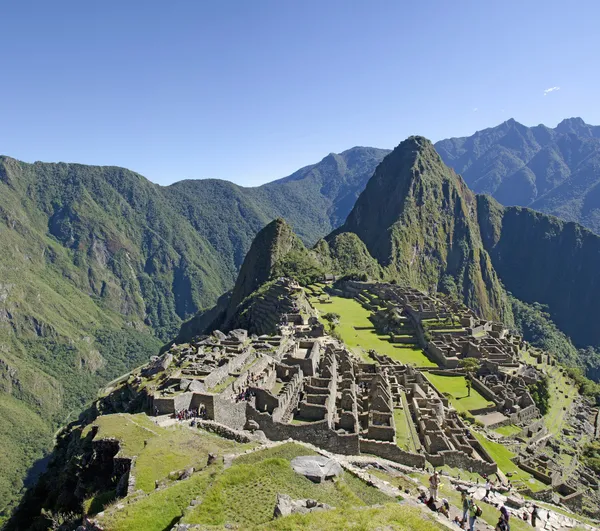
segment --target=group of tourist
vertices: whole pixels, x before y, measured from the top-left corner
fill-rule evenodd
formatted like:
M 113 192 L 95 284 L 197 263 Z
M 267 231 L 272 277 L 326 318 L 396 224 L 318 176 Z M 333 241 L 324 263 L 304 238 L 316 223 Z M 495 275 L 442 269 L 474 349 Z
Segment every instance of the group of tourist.
M 204 405 L 200 405 L 199 408 L 191 409 L 185 409 L 174 412 L 174 416 L 177 420 L 182 421 L 194 419 L 207 419 L 207 414 L 206 409 Z
M 448 500 L 443 498 L 440 505 L 437 501 L 440 484 L 440 476 L 435 470 L 429 479 L 429 493 L 425 488 L 421 488 L 418 500 L 433 511 L 450 518 L 450 506 Z M 462 517 L 455 516 L 453 522 L 462 529 L 467 529 L 470 531 L 475 531 L 475 525 L 478 518 L 482 516 L 482 509 L 471 496 L 470 497 L 466 490 L 461 490 Z M 494 531 L 510 531 L 510 514 L 508 510 L 505 506 L 501 506 L 499 518 Z M 537 506 L 534 504 L 531 516 L 531 524 L 535 529 L 539 516 Z M 488 498 L 494 484 L 490 478 L 486 477 L 486 494 L 483 500 Z M 521 517 L 525 521 L 529 521 L 529 514 L 526 510 Z
M 246 390 L 243 389 L 237 394 L 235 398 L 235 402 L 238 403 L 242 401 L 249 401 L 252 397 L 256 395 L 256 393 L 249 388 L 244 389 Z

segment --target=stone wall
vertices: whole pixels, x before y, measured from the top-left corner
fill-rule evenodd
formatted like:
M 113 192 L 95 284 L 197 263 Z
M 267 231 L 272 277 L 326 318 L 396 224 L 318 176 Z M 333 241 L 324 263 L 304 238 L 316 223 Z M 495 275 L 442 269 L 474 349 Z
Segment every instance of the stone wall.
M 515 423 L 524 422 L 530 420 L 539 416 L 539 412 L 538 408 L 534 405 L 527 407 L 516 413 L 510 415 L 511 422 L 517 424 Z
M 237 430 L 242 430 L 246 423 L 246 408 L 247 402 L 243 401 L 236 403 L 223 399 L 218 396 L 214 396 L 214 421 Z
M 152 408 L 158 410 L 158 414 L 162 415 L 167 414 L 172 414 L 177 411 L 189 408 L 192 399 L 193 393 L 189 392 L 185 392 L 169 397 L 153 397 L 152 404 Z
M 480 393 L 483 397 L 499 406 L 501 402 L 493 391 L 477 378 L 472 378 L 472 385 L 474 389 Z
M 287 424 L 274 422 L 270 415 L 258 412 L 249 404 L 247 404 L 246 414 L 248 420 L 255 420 L 268 439 L 276 441 L 285 440 L 289 438 L 304 442 L 310 443 L 333 452 L 348 455 L 357 455 L 359 452 L 359 442 L 357 434 L 339 434 L 329 428 L 327 420 L 317 421 L 299 425 Z
M 400 448 L 394 443 L 360 438 L 360 452 L 374 455 L 408 466 L 420 468 L 424 468 L 426 460 L 424 455 L 417 454 L 405 451 Z
M 445 465 L 450 467 L 463 469 L 478 473 L 482 475 L 485 474 L 489 475 L 497 472 L 497 466 L 495 462 L 487 462 L 472 458 L 463 452 L 454 450 L 445 450 L 433 455 L 427 455 L 427 460 L 435 466 L 441 466 Z
M 246 443 L 252 440 L 248 435 L 241 431 L 233 429 L 222 424 L 212 421 L 198 419 L 196 420 L 197 426 L 205 430 L 218 435 L 222 437 L 242 443 Z

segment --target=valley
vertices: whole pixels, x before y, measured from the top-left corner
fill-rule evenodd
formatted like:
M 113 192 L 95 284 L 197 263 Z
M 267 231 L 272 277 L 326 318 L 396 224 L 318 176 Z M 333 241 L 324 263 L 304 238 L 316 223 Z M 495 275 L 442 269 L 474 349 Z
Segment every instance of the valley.
M 68 165 L 25 164 L 3 158 L 2 233 L 7 252 L 3 267 L 0 330 L 5 340 L 0 368 L 4 445 L 8 449 L 0 482 L 5 505 L 0 518 L 8 519 L 30 464 L 46 455 L 53 431 L 92 401 L 97 387 L 148 360 L 166 341 L 190 344 L 207 331 L 243 329 L 260 336 L 275 333 L 282 314 L 319 315 L 326 334 L 343 344 L 349 356 L 360 363 L 406 367 L 419 373 L 425 399 L 435 392 L 456 415 L 451 422 L 467 422 L 492 433 L 492 441 L 475 434 L 461 443 L 484 449 L 476 462 L 501 464 L 533 492 L 546 491 L 547 484 L 524 471 L 541 466 L 540 477 L 549 478 L 559 462 L 571 474 L 576 471 L 590 434 L 574 442 L 550 444 L 553 465 L 544 460 L 514 470 L 523 440 L 512 447 L 498 446 L 494 436 L 523 437 L 523 418 L 506 415 L 483 381 L 473 386 L 470 372 L 460 374 L 462 356 L 480 352 L 496 364 L 514 364 L 516 353 L 548 382 L 522 401 L 547 392 L 539 421 L 528 437 L 552 441 L 566 430 L 580 434 L 583 424 L 573 429 L 570 411 L 584 406 L 575 388 L 594 398 L 600 393 L 578 370 L 596 376 L 597 329 L 591 324 L 598 304 L 595 268 L 600 257 L 600 238 L 583 228 L 526 209 L 502 206 L 489 197 L 473 195 L 461 178 L 446 166 L 429 140 L 413 136 L 391 151 L 356 148 L 324 160 L 280 181 L 254 189 L 242 189 L 221 181 L 186 181 L 163 189 L 126 170 Z M 390 416 L 398 426 L 391 455 L 418 454 L 428 448 L 408 410 L 412 399 L 409 388 L 398 391 Z M 404 306 L 388 316 L 389 293 L 384 297 L 379 286 L 404 291 L 402 297 L 438 301 L 416 321 L 402 313 Z M 235 386 L 239 373 L 232 372 L 202 389 L 219 397 Z M 296 435 L 316 428 L 301 414 L 287 412 L 284 419 Z M 299 300 L 277 281 L 291 277 L 306 292 Z M 469 307 L 469 317 L 455 310 L 440 316 L 437 305 L 461 306 Z M 433 462 L 446 472 L 465 468 L 451 460 Z M 278 397 L 285 389 L 285 381 L 275 381 L 270 389 Z M 242 372 L 262 366 L 256 359 L 243 362 Z M 233 201 L 239 209 L 234 221 L 227 212 Z M 311 349 L 300 345 L 301 358 L 310 359 Z M 124 391 L 121 379 L 107 396 Z M 21 274 L 13 263 L 31 263 Z M 550 349 L 554 363 L 538 347 Z M 555 274 L 577 269 L 577 276 Z M 350 288 L 357 279 L 368 283 Z M 577 367 L 565 371 L 559 363 Z M 337 278 L 343 289 L 330 285 Z M 493 386 L 507 387 L 492 378 Z

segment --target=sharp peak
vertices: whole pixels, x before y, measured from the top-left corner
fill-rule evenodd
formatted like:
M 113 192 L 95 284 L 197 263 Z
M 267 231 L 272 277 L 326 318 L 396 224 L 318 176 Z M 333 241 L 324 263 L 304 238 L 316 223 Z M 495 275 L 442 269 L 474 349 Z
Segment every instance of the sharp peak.
M 435 151 L 435 147 L 431 141 L 425 137 L 418 135 L 412 135 L 400 143 L 393 151 L 394 152 L 410 150 L 410 151 L 417 152 L 431 150 Z

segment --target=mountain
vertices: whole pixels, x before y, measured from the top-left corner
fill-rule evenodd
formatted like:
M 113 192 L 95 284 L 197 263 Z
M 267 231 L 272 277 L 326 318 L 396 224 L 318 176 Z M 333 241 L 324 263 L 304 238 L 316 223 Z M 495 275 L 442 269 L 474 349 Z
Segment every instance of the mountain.
M 343 233 L 354 233 L 363 241 L 370 254 L 386 269 L 389 276 L 402 280 L 413 286 L 435 292 L 441 289 L 456 295 L 481 315 L 491 319 L 512 321 L 509 303 L 488 254 L 484 249 L 476 217 L 476 197 L 467 187 L 462 179 L 443 163 L 430 141 L 422 137 L 411 137 L 399 145 L 378 167 L 343 225 L 327 239 Z
M 343 219 L 386 151 L 356 147 L 338 155 L 332 154 L 284 179 L 256 188 L 243 188 L 222 180 L 185 181 L 166 187 L 157 186 L 140 175 L 123 168 L 41 163 L 28 164 L 6 157 L 0 157 L 0 355 L 0 507 L 0 522 L 23 484 L 28 467 L 48 449 L 55 429 L 94 396 L 101 384 L 142 363 L 159 350 L 161 344 L 174 337 L 183 322 L 204 309 L 211 308 L 221 295 L 233 287 L 237 273 L 256 233 L 273 218 L 284 216 L 307 242 L 314 243 Z
M 510 206 L 524 206 L 571 221 L 575 221 L 600 234 L 600 126 L 587 125 L 581 118 L 564 119 L 554 130 L 543 125 L 527 127 L 511 119 L 498 126 L 480 131 L 469 137 L 453 138 L 437 142 L 435 146 L 445 163 L 461 174 L 470 188 L 477 193 L 491 195 L 502 204 Z

